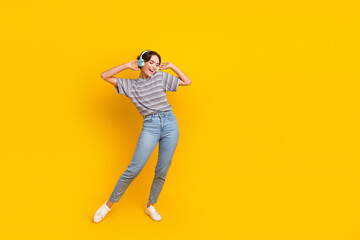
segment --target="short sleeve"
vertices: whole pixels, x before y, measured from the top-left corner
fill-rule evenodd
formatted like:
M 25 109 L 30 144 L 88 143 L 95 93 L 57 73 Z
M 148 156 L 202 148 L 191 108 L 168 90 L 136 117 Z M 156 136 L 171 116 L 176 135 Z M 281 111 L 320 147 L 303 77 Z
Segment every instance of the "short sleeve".
M 115 86 L 117 93 L 129 97 L 130 93 L 131 86 L 132 82 L 132 79 L 128 79 L 120 78 L 116 77 L 116 81 L 118 86 Z
M 176 77 L 168 73 L 164 72 L 163 73 L 163 79 L 162 77 L 163 89 L 166 91 L 173 91 L 173 92 L 177 91 L 178 85 L 179 87 L 180 78 L 178 77 Z

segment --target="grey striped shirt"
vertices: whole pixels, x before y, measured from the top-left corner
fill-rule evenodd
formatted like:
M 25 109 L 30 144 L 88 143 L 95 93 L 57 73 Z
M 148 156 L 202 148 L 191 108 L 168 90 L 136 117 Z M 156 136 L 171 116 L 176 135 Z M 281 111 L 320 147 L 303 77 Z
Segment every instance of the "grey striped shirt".
M 120 78 L 116 77 L 117 87 L 115 86 L 117 93 L 125 96 L 130 98 L 135 105 L 142 116 L 172 110 L 172 106 L 168 103 L 165 91 L 171 91 L 175 92 L 177 90 L 180 80 L 180 78 L 165 72 L 157 71 L 151 77 L 147 79 L 143 79 L 139 77 L 138 79 L 128 79 Z

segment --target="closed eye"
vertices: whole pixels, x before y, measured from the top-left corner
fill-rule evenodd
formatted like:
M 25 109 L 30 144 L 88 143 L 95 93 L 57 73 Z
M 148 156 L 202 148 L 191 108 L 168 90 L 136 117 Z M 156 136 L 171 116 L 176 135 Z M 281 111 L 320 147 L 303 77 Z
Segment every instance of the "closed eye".
M 153 62 L 155 61 L 150 61 L 151 64 L 155 63 Z M 157 68 L 159 65 L 160 64 L 156 64 Z

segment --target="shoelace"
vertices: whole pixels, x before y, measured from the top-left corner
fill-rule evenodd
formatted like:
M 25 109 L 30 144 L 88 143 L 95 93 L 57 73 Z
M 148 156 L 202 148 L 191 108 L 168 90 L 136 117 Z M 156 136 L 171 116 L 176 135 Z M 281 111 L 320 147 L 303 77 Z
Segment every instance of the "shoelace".
M 156 209 L 153 207 L 151 209 L 153 210 L 153 212 L 159 216 L 161 215 L 156 211 Z M 149 208 L 150 209 L 150 208 Z
M 99 210 L 98 214 L 103 218 L 104 218 L 106 214 L 107 214 L 109 210 L 104 207 L 106 206 L 102 206 Z

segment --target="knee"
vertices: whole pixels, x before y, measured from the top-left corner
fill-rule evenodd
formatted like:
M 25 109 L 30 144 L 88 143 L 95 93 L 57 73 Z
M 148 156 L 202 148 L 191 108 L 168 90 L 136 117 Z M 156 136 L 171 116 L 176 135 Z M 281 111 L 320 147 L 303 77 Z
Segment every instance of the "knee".
M 140 171 L 141 170 L 131 170 L 127 169 L 121 176 L 120 179 L 125 182 L 130 182 L 132 181 L 139 175 Z
M 159 180 L 157 181 L 165 182 L 166 177 L 167 173 L 168 172 L 163 171 L 159 171 L 155 173 L 155 179 Z

